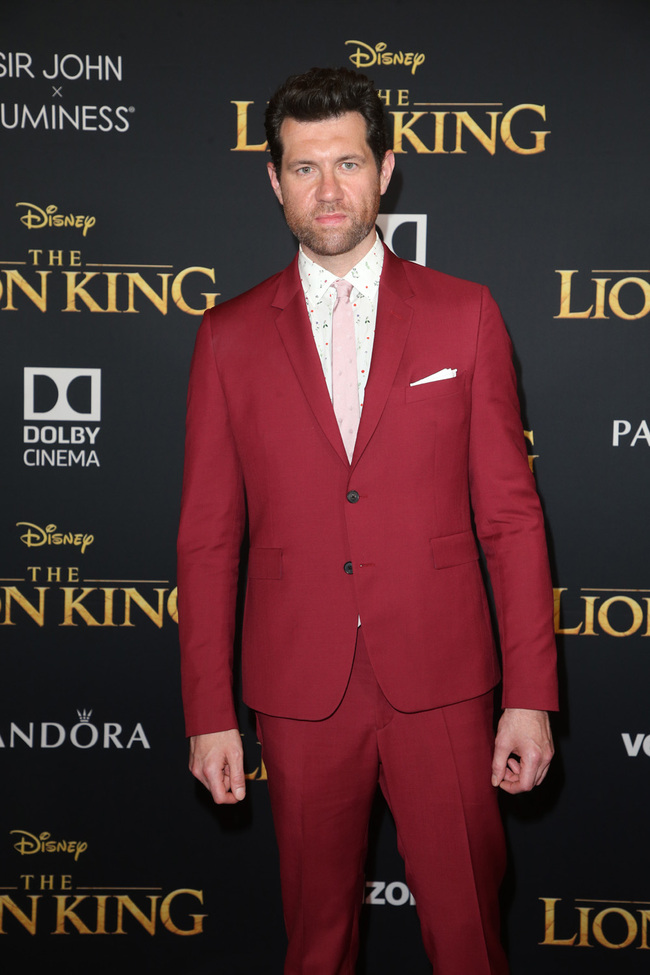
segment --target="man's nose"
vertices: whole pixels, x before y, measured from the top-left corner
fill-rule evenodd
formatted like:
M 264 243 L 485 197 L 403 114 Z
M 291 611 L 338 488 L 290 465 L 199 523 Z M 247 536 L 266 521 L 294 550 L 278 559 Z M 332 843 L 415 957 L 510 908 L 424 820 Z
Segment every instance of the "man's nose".
M 339 182 L 334 172 L 325 170 L 321 172 L 321 176 L 318 187 L 318 198 L 321 200 L 331 202 L 341 198 L 341 190 Z

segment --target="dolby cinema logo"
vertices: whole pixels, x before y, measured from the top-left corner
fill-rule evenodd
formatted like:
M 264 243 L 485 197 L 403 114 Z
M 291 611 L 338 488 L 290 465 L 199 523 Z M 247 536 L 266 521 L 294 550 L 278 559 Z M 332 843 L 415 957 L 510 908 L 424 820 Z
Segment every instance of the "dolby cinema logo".
M 26 466 L 46 468 L 99 467 L 100 463 L 97 451 L 97 439 L 100 431 L 101 409 L 101 370 L 96 368 L 24 367 L 24 418 L 23 439 L 25 446 L 23 461 Z
M 427 214 L 392 214 L 380 213 L 377 217 L 376 223 L 384 242 L 397 256 L 421 265 L 426 265 L 427 232 Z

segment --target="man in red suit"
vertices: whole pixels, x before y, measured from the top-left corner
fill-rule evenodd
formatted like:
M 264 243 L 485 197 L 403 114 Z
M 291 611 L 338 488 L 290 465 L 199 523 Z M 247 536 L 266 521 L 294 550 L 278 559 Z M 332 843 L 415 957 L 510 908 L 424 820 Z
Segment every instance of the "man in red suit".
M 437 975 L 503 975 L 508 969 L 500 943 L 497 896 L 505 855 L 495 787 L 516 794 L 542 782 L 553 752 L 547 711 L 557 707 L 551 588 L 541 511 L 527 460 L 509 343 L 498 309 L 485 288 L 398 259 L 376 238 L 375 219 L 394 167 L 380 102 L 368 78 L 346 70 L 315 69 L 287 80 L 270 101 L 266 118 L 270 182 L 301 248 L 291 266 L 250 291 L 205 313 L 191 368 L 178 578 L 184 700 L 193 772 L 219 803 L 238 802 L 245 794 L 241 744 L 232 697 L 232 652 L 239 560 L 246 519 L 249 527 L 248 575 L 242 649 L 244 700 L 256 711 L 278 841 L 288 945 L 286 975 L 352 975 L 356 956 L 369 811 L 378 782 L 390 806 L 429 957 Z M 503 670 L 503 710 L 494 742 L 491 694 L 500 676 L 478 556 L 477 537 L 485 555 L 495 599 Z

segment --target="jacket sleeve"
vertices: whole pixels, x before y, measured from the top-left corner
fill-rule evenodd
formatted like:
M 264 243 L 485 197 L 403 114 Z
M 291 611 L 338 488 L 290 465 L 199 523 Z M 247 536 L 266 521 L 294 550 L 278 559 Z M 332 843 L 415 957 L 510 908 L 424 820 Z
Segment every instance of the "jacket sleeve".
M 482 293 L 472 392 L 469 468 L 471 498 L 477 533 L 485 555 L 495 601 L 503 665 L 503 707 L 557 710 L 557 686 L 552 589 L 542 511 L 528 460 L 520 415 L 511 345 L 498 309 L 486 288 Z
M 213 331 L 217 315 L 216 308 L 205 313 L 198 334 L 191 367 L 188 393 L 184 477 L 178 545 L 178 597 L 183 701 L 187 735 L 195 735 L 238 727 L 232 693 L 232 663 L 240 551 L 245 523 L 245 500 L 242 474 L 214 352 Z

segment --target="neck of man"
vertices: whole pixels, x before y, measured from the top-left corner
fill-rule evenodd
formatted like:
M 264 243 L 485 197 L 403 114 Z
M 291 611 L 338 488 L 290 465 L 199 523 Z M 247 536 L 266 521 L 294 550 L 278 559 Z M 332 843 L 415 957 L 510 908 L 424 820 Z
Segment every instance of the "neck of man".
M 321 266 L 338 278 L 342 278 L 373 248 L 376 238 L 376 232 L 374 226 L 372 230 L 355 248 L 342 254 L 330 255 L 317 254 L 308 247 L 303 244 L 303 251 L 313 262 Z

